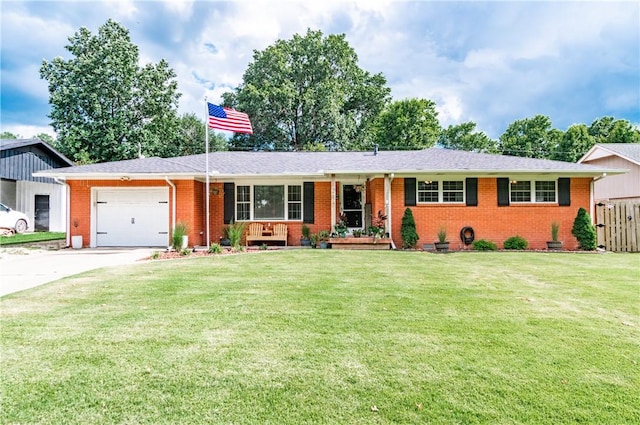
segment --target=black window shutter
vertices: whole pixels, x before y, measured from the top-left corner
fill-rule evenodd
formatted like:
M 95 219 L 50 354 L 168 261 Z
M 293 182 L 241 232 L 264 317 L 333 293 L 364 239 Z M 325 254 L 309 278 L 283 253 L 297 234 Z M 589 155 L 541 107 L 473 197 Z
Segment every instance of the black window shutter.
M 304 182 L 303 189 L 303 223 L 314 223 L 314 182 Z
M 225 224 L 229 224 L 234 221 L 235 215 L 235 187 L 234 183 L 224 183 L 224 208 L 223 219 Z
M 497 196 L 498 206 L 510 206 L 509 191 L 509 186 L 510 182 L 508 178 L 497 178 Z
M 467 178 L 465 183 L 466 189 L 466 206 L 478 206 L 477 185 L 477 178 Z
M 570 186 L 570 182 L 571 182 L 570 178 L 558 178 L 558 202 L 559 206 L 571 206 Z
M 416 206 L 417 204 L 416 198 L 417 194 L 417 178 L 404 178 L 405 202 L 405 206 Z

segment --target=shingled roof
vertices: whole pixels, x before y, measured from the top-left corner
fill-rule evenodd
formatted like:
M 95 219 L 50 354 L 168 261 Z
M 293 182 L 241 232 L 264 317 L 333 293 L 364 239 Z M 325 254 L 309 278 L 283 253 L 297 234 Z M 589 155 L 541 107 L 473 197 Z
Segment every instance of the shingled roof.
M 276 176 L 327 176 L 333 174 L 365 174 L 371 176 L 392 173 L 396 175 L 429 174 L 441 174 L 480 175 L 552 173 L 557 175 L 594 176 L 604 173 L 613 174 L 622 173 L 626 170 L 608 169 L 591 165 L 499 155 L 486 154 L 435 148 L 425 150 L 364 152 L 246 152 L 228 151 L 209 153 L 209 170 L 211 176 L 225 177 Z M 206 166 L 206 154 L 171 158 L 145 158 L 64 168 L 42 172 L 42 175 L 71 179 L 78 178 L 95 178 L 126 175 L 139 176 L 185 176 L 204 177 Z
M 606 144 L 596 144 L 577 162 L 581 163 L 609 156 L 618 156 L 636 164 L 640 165 L 640 143 L 608 143 Z

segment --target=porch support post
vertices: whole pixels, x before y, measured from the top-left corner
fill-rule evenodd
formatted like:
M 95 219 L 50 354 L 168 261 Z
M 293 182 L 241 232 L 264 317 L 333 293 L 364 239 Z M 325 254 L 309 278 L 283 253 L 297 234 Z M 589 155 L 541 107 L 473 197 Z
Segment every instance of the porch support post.
M 329 230 L 330 234 L 331 233 L 335 227 L 337 214 L 336 213 L 336 181 L 335 174 L 332 174 L 331 177 L 331 227 Z
M 387 217 L 385 224 L 385 229 L 391 239 L 392 239 L 392 219 L 391 196 L 391 183 L 393 179 L 394 175 L 392 174 L 385 174 L 384 183 L 384 196 L 385 214 Z M 392 241 L 392 248 L 394 245 Z

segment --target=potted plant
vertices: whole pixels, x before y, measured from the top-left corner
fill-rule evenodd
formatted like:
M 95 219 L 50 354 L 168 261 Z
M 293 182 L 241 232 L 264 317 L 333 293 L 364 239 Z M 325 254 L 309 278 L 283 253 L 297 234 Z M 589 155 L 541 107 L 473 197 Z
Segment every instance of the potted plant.
M 73 249 L 81 249 L 83 246 L 83 236 L 78 234 L 79 221 L 76 217 L 72 223 L 72 224 L 74 228 L 74 235 L 71 236 L 71 244 Z
M 435 247 L 437 251 L 447 251 L 449 248 L 449 241 L 445 240 L 447 239 L 447 231 L 446 229 L 443 225 L 439 230 L 437 234 L 438 241 L 436 242 L 435 243 Z
M 360 238 L 361 237 L 363 233 L 362 229 L 354 229 L 352 232 L 353 237 L 358 238 Z
M 310 237 L 311 233 L 310 232 L 310 228 L 305 224 L 303 224 L 301 230 L 301 237 L 300 242 L 301 246 L 311 246 L 311 242 Z
M 188 234 L 189 230 L 187 224 L 181 221 L 178 221 L 175 226 L 173 230 L 172 237 L 172 247 L 177 251 L 181 251 L 187 248 L 188 244 Z
M 318 233 L 317 233 L 310 234 L 310 238 L 309 236 L 311 246 L 312 248 L 316 248 L 318 244 L 319 240 L 319 235 Z
M 551 241 L 547 241 L 547 246 L 548 250 L 562 250 L 563 246 L 563 242 L 558 240 L 559 231 L 560 225 L 558 222 L 553 222 L 551 225 Z
M 223 226 L 222 231 L 222 235 L 220 238 L 220 246 L 225 247 L 229 247 L 231 246 L 231 242 L 229 238 L 229 227 L 227 226 Z
M 369 234 L 373 237 L 374 243 L 376 239 L 381 238 L 385 236 L 385 223 L 387 216 L 381 213 L 383 211 L 378 211 L 377 217 L 372 219 L 372 224 L 369 228 Z
M 345 213 L 341 213 L 338 217 L 338 219 L 335 226 L 334 225 L 335 231 L 338 237 L 342 238 L 346 237 L 346 235 L 348 231 L 347 221 L 347 217 Z
M 318 237 L 320 244 L 320 248 L 323 249 L 327 249 L 328 247 L 328 241 L 330 236 L 330 232 L 326 230 L 323 230 L 318 233 Z

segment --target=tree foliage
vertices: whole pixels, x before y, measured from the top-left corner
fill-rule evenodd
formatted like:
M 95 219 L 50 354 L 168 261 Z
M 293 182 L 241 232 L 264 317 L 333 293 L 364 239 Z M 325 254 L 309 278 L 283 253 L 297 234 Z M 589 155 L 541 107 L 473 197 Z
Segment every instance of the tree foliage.
M 476 124 L 473 122 L 467 122 L 457 125 L 451 125 L 447 128 L 442 130 L 438 143 L 441 147 L 450 149 L 486 153 L 496 153 L 497 149 L 496 142 L 490 138 L 483 132 L 475 132 Z
M 358 67 L 356 53 L 347 43 L 344 35 L 331 35 L 324 37 L 321 32 L 308 30 L 305 36 L 295 34 L 291 40 L 281 40 L 261 51 L 254 51 L 253 59 L 244 74 L 242 84 L 233 91 L 223 94 L 223 104 L 249 114 L 254 130 L 254 136 L 238 135 L 233 137 L 231 143 L 236 148 L 286 150 L 350 150 L 359 148 L 364 142 L 366 128 L 377 116 L 389 99 L 390 91 L 382 74 L 371 74 Z
M 592 251 L 596 249 L 596 232 L 595 227 L 592 223 L 589 215 L 584 208 L 580 208 L 573 223 L 572 233 L 577 239 L 580 249 Z
M 499 152 L 505 155 L 545 159 L 550 159 L 555 148 L 562 133 L 561 131 L 552 128 L 552 123 L 548 116 L 537 115 L 532 118 L 517 120 L 508 127 L 505 132 L 499 137 L 498 148 Z
M 433 101 L 424 99 L 408 99 L 392 102 L 385 107 L 374 121 L 370 129 L 370 140 L 384 150 L 421 149 L 435 145 L 441 132 L 441 128 L 437 117 L 438 115 Z
M 140 67 L 138 47 L 131 42 L 128 31 L 114 20 L 108 20 L 94 36 L 87 28 L 80 28 L 69 40 L 69 44 L 65 47 L 74 57 L 68 60 L 58 57 L 50 61 L 44 60 L 40 69 L 40 76 L 48 81 L 50 97 L 52 125 L 58 136 L 58 149 L 74 161 L 89 162 L 109 161 L 133 158 L 141 152 L 148 156 L 161 154 L 167 141 L 173 139 L 177 128 L 177 104 L 179 96 L 174 72 L 165 60 Z
M 401 229 L 401 235 L 403 243 L 403 248 L 414 248 L 419 239 L 416 229 L 416 225 L 414 217 L 410 208 L 406 208 L 404 214 L 402 218 Z
M 570 162 L 577 162 L 594 144 L 594 140 L 589 134 L 588 127 L 584 124 L 576 124 L 569 127 L 563 134 L 556 148 L 551 154 L 552 159 Z

